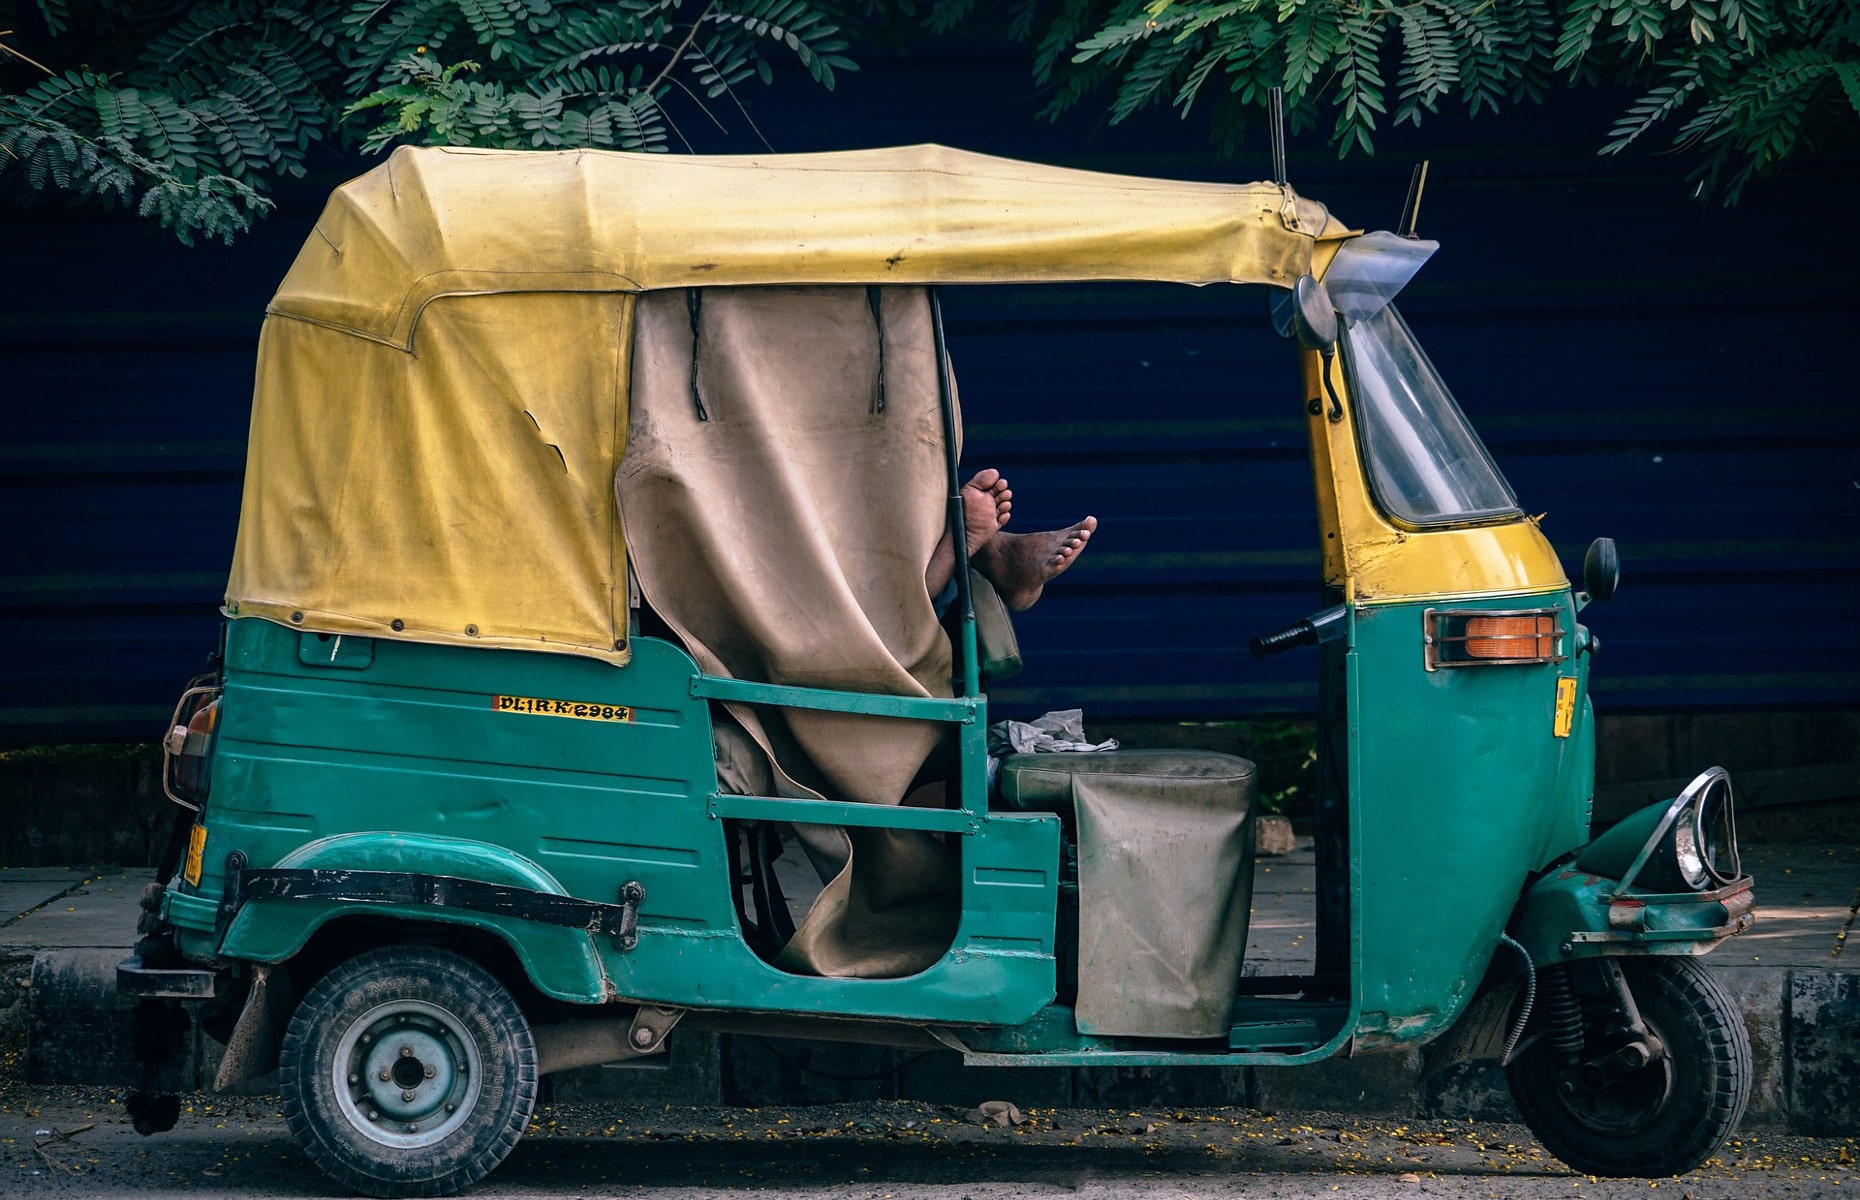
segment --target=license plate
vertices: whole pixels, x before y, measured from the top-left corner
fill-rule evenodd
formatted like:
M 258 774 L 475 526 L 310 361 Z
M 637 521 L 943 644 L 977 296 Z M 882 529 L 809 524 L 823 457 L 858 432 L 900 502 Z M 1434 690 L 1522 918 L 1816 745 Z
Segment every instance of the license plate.
M 188 885 L 198 887 L 202 873 L 204 850 L 207 837 L 207 831 L 203 824 L 195 824 L 191 830 L 183 870 L 183 878 Z
M 1578 687 L 1578 680 L 1573 677 L 1562 677 L 1557 680 L 1553 724 L 1553 734 L 1559 738 L 1567 738 L 1572 731 Z

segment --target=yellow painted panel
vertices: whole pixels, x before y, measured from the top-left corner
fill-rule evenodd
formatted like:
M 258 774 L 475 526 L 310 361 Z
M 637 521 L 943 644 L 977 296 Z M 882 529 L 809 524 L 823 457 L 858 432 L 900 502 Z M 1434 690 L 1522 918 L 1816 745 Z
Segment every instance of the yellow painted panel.
M 1506 523 L 1454 529 L 1405 530 L 1395 525 L 1375 505 L 1364 477 L 1341 355 L 1331 357 L 1331 382 L 1345 402 L 1343 419 L 1332 423 L 1327 400 L 1308 413 L 1326 581 L 1360 604 L 1560 591 L 1569 583 L 1555 552 L 1532 518 L 1521 516 Z M 1316 352 L 1303 351 L 1306 408 L 1322 393 L 1322 360 Z

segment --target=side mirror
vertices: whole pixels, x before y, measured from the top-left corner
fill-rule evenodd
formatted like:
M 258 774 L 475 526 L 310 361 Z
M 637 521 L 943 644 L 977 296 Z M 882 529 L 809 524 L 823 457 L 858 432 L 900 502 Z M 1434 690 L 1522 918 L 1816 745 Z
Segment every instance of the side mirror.
M 1605 601 L 1615 593 L 1619 582 L 1620 566 L 1616 544 L 1612 538 L 1600 537 L 1593 541 L 1585 554 L 1583 569 L 1584 586 L 1591 601 Z
M 1338 335 L 1338 322 L 1337 313 L 1327 289 L 1314 277 L 1307 274 L 1296 280 L 1292 290 L 1291 319 L 1299 341 L 1308 349 L 1329 352 L 1335 345 Z

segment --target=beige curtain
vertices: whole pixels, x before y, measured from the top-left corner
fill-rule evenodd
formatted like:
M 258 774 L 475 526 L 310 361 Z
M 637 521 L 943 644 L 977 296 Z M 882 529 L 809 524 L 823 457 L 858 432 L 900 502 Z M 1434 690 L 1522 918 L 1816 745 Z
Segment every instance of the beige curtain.
M 950 696 L 951 652 L 922 577 L 945 528 L 947 488 L 929 306 L 922 288 L 885 288 L 877 297 L 857 287 L 766 287 L 653 292 L 639 298 L 635 322 L 630 437 L 618 484 L 623 525 L 643 595 L 708 672 L 755 681 L 912 696 Z M 897 976 L 923 970 L 947 950 L 957 918 L 956 853 L 935 836 L 916 832 L 802 827 L 803 840 L 833 875 L 782 958 L 789 970 L 830 975 Z M 733 706 L 731 712 L 772 757 L 780 794 L 898 805 L 948 727 L 869 716 Z

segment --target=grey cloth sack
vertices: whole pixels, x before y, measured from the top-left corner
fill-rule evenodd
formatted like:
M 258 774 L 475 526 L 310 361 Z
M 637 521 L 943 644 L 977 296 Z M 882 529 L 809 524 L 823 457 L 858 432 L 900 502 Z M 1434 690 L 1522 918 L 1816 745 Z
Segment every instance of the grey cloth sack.
M 1079 881 L 1079 955 L 1076 1024 L 1082 1034 L 1215 1039 L 1227 1034 L 1246 944 L 1254 862 L 1255 765 L 1241 758 L 1207 751 L 1127 750 L 1092 754 L 1015 754 L 1002 761 L 998 774 L 1002 802 L 1012 810 L 1072 813 L 1077 825 Z

